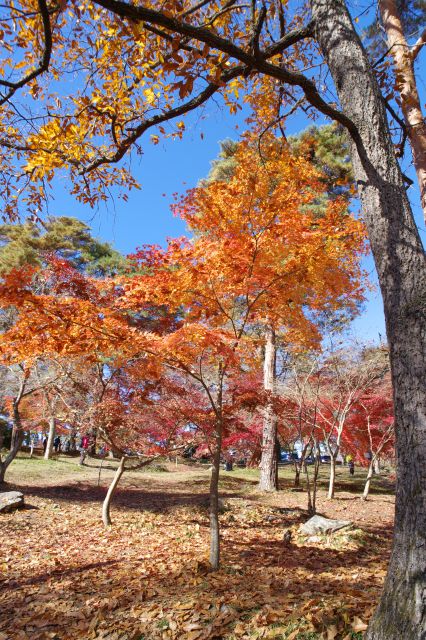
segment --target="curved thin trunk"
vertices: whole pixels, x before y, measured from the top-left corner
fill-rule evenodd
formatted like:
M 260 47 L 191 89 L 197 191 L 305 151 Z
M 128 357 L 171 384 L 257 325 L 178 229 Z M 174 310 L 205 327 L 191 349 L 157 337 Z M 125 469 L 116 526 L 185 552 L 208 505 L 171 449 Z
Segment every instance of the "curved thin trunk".
M 425 560 L 426 502 L 426 386 L 426 261 L 424 251 L 406 193 L 403 177 L 395 157 L 381 94 L 367 55 L 354 28 L 344 0 L 309 0 L 316 25 L 316 37 L 333 79 L 343 111 L 354 123 L 360 135 L 351 145 L 354 170 L 383 298 L 394 391 L 397 476 L 395 525 L 393 549 L 382 596 L 366 635 L 366 640 L 418 640 L 426 637 L 426 564 Z
M 118 467 L 109 488 L 103 503 L 102 510 L 102 520 L 105 527 L 109 527 L 112 523 L 110 516 L 110 507 L 111 501 L 116 489 L 119 482 L 125 470 L 125 464 L 126 458 L 124 455 L 121 459 Z
M 55 417 L 51 416 L 49 419 L 49 431 L 47 443 L 46 448 L 44 455 L 44 460 L 48 460 L 51 458 L 53 450 L 53 445 L 55 437 L 56 431 L 56 426 Z
M 277 476 L 278 467 L 277 462 L 277 422 L 273 400 L 275 391 L 276 375 L 276 350 L 275 331 L 270 325 L 266 329 L 266 338 L 264 362 L 264 389 L 268 397 L 265 412 L 262 436 L 262 450 L 260 468 L 260 472 L 259 489 L 265 491 L 275 491 L 278 489 Z

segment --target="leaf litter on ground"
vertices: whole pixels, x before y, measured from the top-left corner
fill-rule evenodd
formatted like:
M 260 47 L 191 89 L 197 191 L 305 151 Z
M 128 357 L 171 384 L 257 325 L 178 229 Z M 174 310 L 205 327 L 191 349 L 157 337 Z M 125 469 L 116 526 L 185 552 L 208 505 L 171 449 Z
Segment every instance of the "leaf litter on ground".
M 319 507 L 324 516 L 337 517 L 345 505 L 345 512 L 358 526 L 310 541 L 299 533 L 299 524 L 307 519 L 304 494 L 283 492 L 266 498 L 252 490 L 242 497 L 242 484 L 226 485 L 222 522 L 222 565 L 218 573 L 208 570 L 208 515 L 205 507 L 208 479 L 190 472 L 184 477 L 176 473 L 176 479 L 149 476 L 129 477 L 113 500 L 113 526 L 105 530 L 100 521 L 100 505 L 106 489 L 84 481 L 45 486 L 38 483 L 24 487 L 30 508 L 2 517 L 0 620 L 0 640 L 251 640 L 262 637 L 289 640 L 350 640 L 361 637 L 378 599 L 386 570 L 390 546 L 392 506 L 388 495 L 378 497 L 366 504 L 347 493 L 330 503 L 320 494 Z M 291 545 L 283 545 L 283 530 L 290 528 L 293 533 Z M 387 504 L 378 509 L 381 499 Z

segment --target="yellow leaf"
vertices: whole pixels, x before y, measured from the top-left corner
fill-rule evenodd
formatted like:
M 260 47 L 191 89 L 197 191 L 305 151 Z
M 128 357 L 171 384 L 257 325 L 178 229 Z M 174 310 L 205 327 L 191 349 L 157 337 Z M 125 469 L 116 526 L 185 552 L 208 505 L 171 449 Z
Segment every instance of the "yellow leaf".
M 330 627 L 327 627 L 327 640 L 334 640 L 338 634 L 338 631 L 335 625 L 331 625 Z
M 155 95 L 154 91 L 150 88 L 146 89 L 143 93 L 144 93 L 146 101 L 149 104 L 153 104 L 155 101 Z
M 355 616 L 352 622 L 352 628 L 355 632 L 364 631 L 367 629 L 368 625 L 362 621 L 359 617 Z

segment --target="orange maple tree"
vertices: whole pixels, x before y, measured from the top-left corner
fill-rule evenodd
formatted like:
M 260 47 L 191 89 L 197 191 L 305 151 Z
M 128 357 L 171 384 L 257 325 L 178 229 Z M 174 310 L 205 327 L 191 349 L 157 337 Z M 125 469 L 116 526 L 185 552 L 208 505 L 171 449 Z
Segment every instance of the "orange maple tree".
M 230 181 L 202 185 L 187 193 L 174 207 L 195 234 L 192 239 L 171 240 L 167 248 L 145 247 L 133 256 L 137 273 L 115 279 L 96 281 L 75 272 L 62 262 L 52 258 L 48 294 L 34 293 L 33 272 L 11 273 L 0 290 L 3 300 L 21 307 L 20 319 L 2 340 L 7 351 L 14 344 L 25 344 L 26 353 L 45 351 L 70 356 L 84 355 L 95 360 L 102 354 L 121 360 L 137 358 L 184 373 L 201 386 L 211 405 L 216 443 L 214 448 L 211 492 L 212 566 L 219 565 L 218 478 L 225 419 L 224 402 L 227 380 L 255 359 L 258 342 L 247 330 L 255 324 L 268 328 L 267 335 L 279 330 L 287 342 L 306 347 L 318 343 L 320 335 L 312 314 L 324 309 L 335 310 L 343 306 L 355 309 L 362 296 L 359 258 L 364 250 L 364 231 L 362 223 L 348 214 L 346 199 L 333 198 L 324 208 L 315 205 L 326 189 L 320 172 L 302 157 L 283 152 L 272 142 L 264 148 L 268 155 L 261 160 L 247 141 L 237 152 L 237 167 Z M 183 320 L 169 332 L 147 331 L 136 322 L 143 310 L 163 307 L 171 314 L 181 313 Z M 266 410 L 263 449 L 263 468 L 268 469 L 275 458 L 276 423 L 270 402 Z M 24 339 L 29 323 L 40 328 L 30 342 Z M 271 387 L 267 386 L 265 373 L 265 387 L 271 399 L 274 394 L 274 373 Z M 271 363 L 275 358 L 275 352 L 267 349 Z

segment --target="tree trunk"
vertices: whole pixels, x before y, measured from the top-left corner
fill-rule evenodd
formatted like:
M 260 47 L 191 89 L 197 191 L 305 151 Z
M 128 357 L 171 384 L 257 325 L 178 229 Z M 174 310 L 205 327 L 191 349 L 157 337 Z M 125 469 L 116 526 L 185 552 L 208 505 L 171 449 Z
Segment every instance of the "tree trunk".
M 102 520 L 105 527 L 111 526 L 112 522 L 110 516 L 110 507 L 111 501 L 116 489 L 119 482 L 125 470 L 125 462 L 126 458 L 124 455 L 121 459 L 118 467 L 109 488 L 103 503 L 102 510 Z
M 20 419 L 18 411 L 14 409 L 14 414 L 17 413 L 14 417 L 14 427 L 16 427 L 16 435 L 14 441 L 14 445 L 3 460 L 2 460 L 0 456 L 0 483 L 1 485 L 4 481 L 5 474 L 8 467 L 15 458 L 21 447 L 25 435 L 21 427 Z
M 51 458 L 53 450 L 53 446 L 56 432 L 56 428 L 55 417 L 51 416 L 49 419 L 49 431 L 47 443 L 46 448 L 44 455 L 44 460 L 48 460 Z
M 403 177 L 396 161 L 381 94 L 367 56 L 356 33 L 343 0 L 310 0 L 316 27 L 316 38 L 332 75 L 343 111 L 354 123 L 359 133 L 352 143 L 352 155 L 355 174 L 383 297 L 394 390 L 397 474 L 395 529 L 393 549 L 381 601 L 370 623 L 366 640 L 418 640 L 426 637 L 426 565 L 425 561 L 426 501 L 426 386 L 426 263 L 424 251 L 405 191 Z
M 312 515 L 316 514 L 316 500 L 317 496 L 318 480 L 320 465 L 320 453 L 318 447 L 318 445 L 315 441 L 314 444 L 313 451 L 315 452 L 314 471 L 312 483 L 312 496 L 311 501 Z
M 223 430 L 223 416 L 222 412 L 223 400 L 223 372 L 222 365 L 219 364 L 217 393 L 215 409 L 216 413 L 215 446 L 213 457 L 210 485 L 210 563 L 213 570 L 218 570 L 220 563 L 220 540 L 219 517 L 219 486 L 220 464 Z
M 15 423 L 13 424 L 11 436 L 10 446 L 9 451 L 13 451 L 16 445 L 17 440 L 19 440 L 19 430 Z
M 362 498 L 363 500 L 367 500 L 369 493 L 371 481 L 373 474 L 373 464 L 374 466 L 373 460 L 372 460 L 369 465 L 366 481 L 363 492 Z
M 298 463 L 295 463 L 295 470 L 294 487 L 296 488 L 300 487 L 300 469 Z
M 333 453 L 331 456 L 330 465 L 330 469 L 329 484 L 328 493 L 327 495 L 328 499 L 334 499 L 335 489 L 336 465 L 336 459 Z
M 3 447 L 5 432 L 6 434 L 6 423 L 1 420 L 0 421 L 0 457 L 1 455 L 1 451 Z
M 377 458 L 374 460 L 373 469 L 374 474 L 379 475 L 380 475 L 381 471 L 380 466 L 380 462 L 379 458 Z
M 308 467 L 309 466 L 305 465 L 304 471 L 306 479 L 306 486 L 308 502 L 307 510 L 309 515 L 312 516 L 314 515 L 314 508 L 313 504 L 312 495 L 311 482 Z
M 389 49 L 394 61 L 396 78 L 396 89 L 399 93 L 402 111 L 412 152 L 413 162 L 418 180 L 424 217 L 426 222 L 426 123 L 423 116 L 414 70 L 414 62 L 413 57 L 405 37 L 402 23 L 396 0 L 378 0 L 379 7 L 384 28 L 386 33 Z
M 264 362 L 264 389 L 268 397 L 265 411 L 262 438 L 262 450 L 260 468 L 260 472 L 259 489 L 265 491 L 275 491 L 278 489 L 277 478 L 277 422 L 273 400 L 275 392 L 276 372 L 276 352 L 275 331 L 270 325 L 266 329 L 266 338 Z
M 209 515 L 210 521 L 210 563 L 213 570 L 218 570 L 220 562 L 220 541 L 219 518 L 219 486 L 220 464 L 221 449 L 222 429 L 220 425 L 216 434 L 216 442 L 211 473 L 210 488 L 210 511 Z

